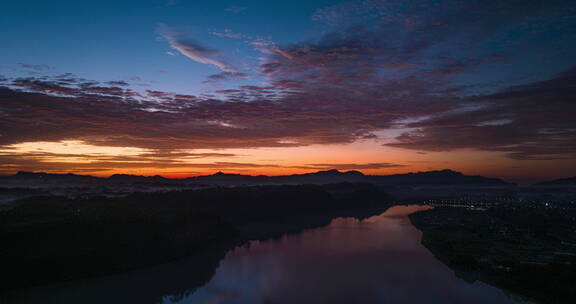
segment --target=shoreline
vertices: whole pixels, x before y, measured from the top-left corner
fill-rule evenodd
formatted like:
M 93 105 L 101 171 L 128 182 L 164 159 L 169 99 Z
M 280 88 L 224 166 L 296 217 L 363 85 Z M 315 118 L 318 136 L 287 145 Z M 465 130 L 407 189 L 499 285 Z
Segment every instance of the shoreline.
M 483 211 L 460 208 L 439 207 L 415 213 L 409 216 L 411 223 L 422 232 L 421 244 L 425 247 L 440 261 L 454 271 L 457 276 L 468 282 L 480 281 L 501 289 L 522 300 L 540 303 L 571 303 L 576 292 L 573 287 L 573 283 L 576 279 L 576 259 L 571 255 L 557 255 L 558 252 L 573 252 L 576 257 L 576 249 L 563 245 L 560 229 L 572 219 L 568 216 L 552 211 L 524 209 L 490 209 Z M 545 224 L 537 229 L 546 228 L 546 233 L 536 230 L 535 223 L 528 220 L 533 214 Z

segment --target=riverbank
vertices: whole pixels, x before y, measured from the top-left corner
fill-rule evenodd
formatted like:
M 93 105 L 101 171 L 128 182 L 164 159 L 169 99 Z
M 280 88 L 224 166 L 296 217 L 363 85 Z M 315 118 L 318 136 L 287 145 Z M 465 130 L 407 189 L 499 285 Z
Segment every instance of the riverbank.
M 60 197 L 46 197 L 23 200 L 12 210 L 0 212 L 0 234 L 3 244 L 0 254 L 0 264 L 3 274 L 0 290 L 10 289 L 127 271 L 164 263 L 208 250 L 208 248 L 237 246 L 249 240 L 270 238 L 328 224 L 332 218 L 343 216 L 355 216 L 362 217 L 381 212 L 391 205 L 389 196 L 375 187 L 367 184 L 346 184 L 336 186 L 270 186 L 223 188 L 173 192 L 136 194 L 120 198 L 67 199 Z
M 576 237 L 574 233 L 576 226 L 574 211 L 539 208 L 491 208 L 487 210 L 472 210 L 464 208 L 441 207 L 409 215 L 410 220 L 422 233 L 422 244 L 426 247 L 440 260 L 454 270 L 459 277 L 471 282 L 478 280 L 509 291 L 526 299 L 540 303 L 571 303 L 576 295 L 575 285 L 576 279 Z

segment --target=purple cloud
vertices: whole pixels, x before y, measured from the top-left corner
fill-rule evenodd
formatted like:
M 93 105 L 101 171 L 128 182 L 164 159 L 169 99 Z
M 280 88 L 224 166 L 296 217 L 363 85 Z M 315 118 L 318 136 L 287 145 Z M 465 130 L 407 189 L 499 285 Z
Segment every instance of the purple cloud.
M 112 83 L 104 84 L 66 77 L 16 79 L 0 89 L 1 130 L 0 145 L 42 140 L 79 140 L 96 145 L 125 146 L 165 150 L 176 149 L 277 147 L 349 143 L 361 139 L 375 139 L 374 131 L 406 129 L 390 146 L 421 151 L 443 151 L 465 148 L 502 152 L 515 159 L 575 158 L 574 83 L 574 70 L 569 70 L 548 80 L 513 86 L 510 82 L 498 80 L 497 85 L 467 80 L 479 75 L 478 69 L 509 64 L 520 55 L 503 46 L 500 52 L 481 49 L 483 45 L 495 37 L 522 26 L 537 12 L 547 12 L 551 6 L 528 7 L 520 14 L 511 6 L 499 3 L 500 15 L 489 19 L 493 6 L 474 1 L 460 5 L 449 0 L 446 6 L 431 7 L 394 1 L 361 1 L 326 9 L 318 19 L 336 18 L 337 22 L 319 39 L 286 45 L 277 45 L 264 41 L 254 42 L 264 53 L 257 70 L 262 78 L 262 84 L 227 88 L 194 96 L 149 90 L 141 94 Z M 220 52 L 187 40 L 182 34 L 167 27 L 160 27 L 159 32 L 173 48 L 194 61 L 218 67 L 222 72 L 208 77 L 210 82 L 245 77 L 226 62 Z M 342 9 L 364 4 L 367 9 Z M 463 37 L 462 32 L 470 33 L 470 37 Z M 511 46 L 522 41 L 510 41 Z
M 388 144 L 389 146 L 430 151 L 442 151 L 466 148 L 491 151 L 500 151 L 515 159 L 551 159 L 576 158 L 576 124 L 572 113 L 576 113 L 576 105 L 572 99 L 576 94 L 576 68 L 572 68 L 549 80 L 508 88 L 494 94 L 468 98 L 468 103 L 481 106 L 468 111 L 455 111 L 437 114 L 428 119 L 406 125 L 414 130 L 402 134 L 396 138 L 397 142 Z

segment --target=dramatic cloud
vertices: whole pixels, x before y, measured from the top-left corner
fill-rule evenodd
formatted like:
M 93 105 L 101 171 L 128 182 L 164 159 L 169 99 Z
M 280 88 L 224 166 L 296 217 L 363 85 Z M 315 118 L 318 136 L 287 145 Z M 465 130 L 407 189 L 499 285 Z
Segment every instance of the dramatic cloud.
M 115 87 L 93 87 L 81 88 L 57 85 L 52 82 L 29 79 L 24 82 L 19 80 L 13 85 L 25 86 L 26 92 L 5 87 L 0 89 L 1 110 L 5 118 L 0 123 L 1 130 L 0 145 L 34 141 L 80 140 L 96 145 L 127 146 L 155 149 L 184 148 L 188 149 L 201 148 L 263 147 L 306 145 L 314 143 L 327 143 L 350 142 L 362 132 L 351 134 L 350 131 L 365 127 L 363 121 L 354 122 L 356 112 L 338 114 L 338 109 L 318 109 L 305 99 L 284 100 L 280 103 L 267 100 L 241 101 L 224 101 L 148 90 L 147 96 L 141 96 L 132 91 Z M 274 99 L 275 92 L 260 87 L 246 86 L 234 91 L 221 91 L 242 98 L 249 97 L 253 99 L 268 97 Z M 378 120 L 379 113 L 367 113 L 362 120 L 371 119 Z M 342 126 L 343 121 L 347 123 L 347 127 Z
M 414 149 L 437 151 L 464 148 L 507 152 L 510 157 L 517 159 L 543 159 L 576 158 L 576 121 L 573 116 L 576 111 L 576 68 L 573 68 L 549 80 L 509 88 L 498 93 L 482 96 L 471 97 L 470 102 L 481 106 L 472 110 L 439 114 L 429 119 L 409 124 L 406 126 L 415 129 L 397 137 L 398 142 L 389 144 L 391 146 Z
M 539 159 L 576 158 L 575 88 L 576 74 L 573 69 L 554 75 L 561 69 L 566 69 L 575 62 L 576 21 L 564 1 L 509 1 L 494 3 L 482 1 L 441 1 L 434 5 L 419 1 L 373 0 L 346 3 L 318 11 L 313 18 L 322 23 L 323 36 L 291 45 L 277 45 L 264 41 L 251 41 L 261 52 L 257 72 L 262 81 L 256 85 L 220 88 L 205 95 L 194 96 L 154 90 L 136 92 L 119 82 L 100 83 L 65 75 L 50 77 L 10 79 L 0 90 L 0 146 L 4 147 L 25 142 L 76 140 L 91 145 L 135 148 L 165 151 L 174 150 L 305 146 L 315 144 L 343 144 L 361 140 L 380 140 L 375 132 L 392 131 L 402 135 L 386 142 L 387 146 L 424 151 L 443 151 L 465 148 L 502 152 L 515 159 Z M 246 77 L 231 66 L 218 51 L 189 40 L 181 33 L 164 26 L 157 31 L 176 50 L 194 61 L 218 67 L 222 72 L 208 77 L 211 82 Z M 388 163 L 340 164 L 310 164 L 317 169 L 380 169 L 400 166 Z M 557 56 L 555 43 L 545 43 L 548 33 L 541 28 L 564 29 L 554 33 L 554 41 L 565 42 L 565 56 Z M 548 72 L 535 75 L 532 71 L 533 67 Z
M 547 56 L 547 61 L 556 61 L 559 66 L 566 66 L 571 61 L 553 56 L 552 46 L 534 43 L 545 36 L 544 27 L 568 29 L 576 23 L 570 16 L 575 10 L 565 1 L 508 1 L 495 6 L 478 1 L 443 1 L 435 5 L 424 1 L 393 1 L 360 1 L 345 3 L 319 10 L 313 19 L 327 23 L 327 33 L 320 40 L 285 46 L 266 47 L 270 56 L 258 67 L 274 88 L 284 89 L 285 99 L 299 98 L 320 109 L 337 109 L 354 112 L 358 115 L 372 114 L 361 118 L 342 120 L 342 125 L 350 127 L 350 133 L 363 131 L 366 136 L 375 129 L 404 128 L 412 130 L 401 135 L 390 146 L 421 150 L 442 151 L 463 148 L 507 152 L 511 158 L 522 159 L 574 158 L 574 132 L 576 124 L 570 113 L 574 113 L 573 69 L 547 81 L 532 81 L 523 75 L 525 86 L 516 86 L 519 71 L 511 74 L 501 72 L 504 66 L 507 70 L 522 71 L 528 62 Z M 576 35 L 576 30 L 565 30 L 555 35 L 575 52 L 576 48 L 570 37 Z M 361 120 L 367 129 L 351 127 Z M 378 121 L 370 120 L 371 116 L 379 116 Z M 537 55 L 527 50 L 538 49 Z M 482 73 L 493 77 L 479 77 Z
M 220 51 L 208 48 L 195 41 L 189 39 L 182 33 L 174 29 L 161 24 L 157 29 L 157 33 L 169 43 L 171 47 L 179 52 L 183 55 L 197 62 L 215 66 L 221 70 L 227 72 L 236 72 L 236 69 L 226 62 Z

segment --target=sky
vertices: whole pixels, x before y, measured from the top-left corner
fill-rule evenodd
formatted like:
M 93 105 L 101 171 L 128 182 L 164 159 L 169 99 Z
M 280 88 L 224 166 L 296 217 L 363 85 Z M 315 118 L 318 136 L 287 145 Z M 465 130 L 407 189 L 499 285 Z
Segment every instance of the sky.
M 450 168 L 468 174 L 498 177 L 513 181 L 530 182 L 576 175 L 576 2 L 568 0 L 476 1 L 469 0 L 247 1 L 151 0 L 129 1 L 27 1 L 3 1 L 0 13 L 0 175 L 24 171 L 85 174 L 107 176 L 118 173 L 180 177 L 210 174 L 220 170 L 229 173 L 281 175 L 331 169 L 362 171 L 366 174 L 392 174 Z

